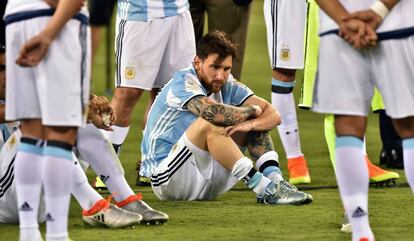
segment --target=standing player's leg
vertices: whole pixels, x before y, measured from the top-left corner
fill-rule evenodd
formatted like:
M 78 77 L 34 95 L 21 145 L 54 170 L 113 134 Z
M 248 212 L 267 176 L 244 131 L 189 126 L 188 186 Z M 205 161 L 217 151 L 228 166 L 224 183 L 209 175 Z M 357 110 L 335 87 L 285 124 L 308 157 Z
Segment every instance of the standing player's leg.
M 278 110 L 281 116 L 282 121 L 278 128 L 279 134 L 287 156 L 288 161 L 289 181 L 294 184 L 305 183 L 310 183 L 311 180 L 309 174 L 306 160 L 301 150 L 298 125 L 296 113 L 296 107 L 292 91 L 295 83 L 295 78 L 296 70 L 304 68 L 304 44 L 307 9 L 307 5 L 306 1 L 274 1 L 266 0 L 264 4 L 264 12 L 267 28 L 268 48 L 272 66 L 272 103 Z
M 363 139 L 366 126 L 366 117 L 358 116 L 335 116 L 336 144 L 335 152 L 336 160 L 336 168 L 335 166 L 337 180 L 342 201 L 347 216 L 351 224 L 353 236 L 358 238 L 353 240 L 359 240 L 360 237 L 365 237 L 370 240 L 373 239 L 373 234 L 369 224 L 368 215 L 368 190 L 369 186 L 368 175 L 368 168 L 364 160 Z
M 402 139 L 403 147 L 403 153 L 404 167 L 407 179 L 413 193 L 414 193 L 414 117 L 411 116 L 406 118 L 400 119 L 393 119 L 394 126 L 397 132 Z

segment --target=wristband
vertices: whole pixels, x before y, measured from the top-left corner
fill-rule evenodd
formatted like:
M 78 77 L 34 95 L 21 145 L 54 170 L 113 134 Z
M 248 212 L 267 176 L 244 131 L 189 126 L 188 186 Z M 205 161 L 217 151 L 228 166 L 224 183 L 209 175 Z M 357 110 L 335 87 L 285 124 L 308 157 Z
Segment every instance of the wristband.
M 377 0 L 370 8 L 371 10 L 377 14 L 383 19 L 388 15 L 390 11 L 386 5 L 380 0 Z

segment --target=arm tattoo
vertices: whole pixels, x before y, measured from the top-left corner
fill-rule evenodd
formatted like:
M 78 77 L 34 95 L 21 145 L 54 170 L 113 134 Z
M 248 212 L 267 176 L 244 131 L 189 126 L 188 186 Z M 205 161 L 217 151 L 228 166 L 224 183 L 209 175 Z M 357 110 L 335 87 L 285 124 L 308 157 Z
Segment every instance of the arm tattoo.
M 261 132 L 255 131 L 250 131 L 252 132 L 248 132 L 246 137 L 247 147 L 252 158 L 256 161 L 265 153 L 270 151 L 274 151 L 274 146 L 270 135 L 268 131 Z
M 229 126 L 235 125 L 244 121 L 253 116 L 256 110 L 252 106 L 248 106 L 236 107 L 224 104 L 214 102 L 214 101 L 206 97 L 195 97 L 188 102 L 187 108 L 196 115 L 206 120 L 215 125 L 224 127 Z

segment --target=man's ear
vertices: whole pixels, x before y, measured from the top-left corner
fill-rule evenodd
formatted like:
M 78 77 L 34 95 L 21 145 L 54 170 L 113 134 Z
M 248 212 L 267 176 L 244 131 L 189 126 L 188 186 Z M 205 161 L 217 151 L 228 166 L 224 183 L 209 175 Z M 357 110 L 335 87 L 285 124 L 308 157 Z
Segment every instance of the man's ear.
M 195 56 L 194 59 L 194 61 L 193 61 L 195 69 L 199 70 L 200 68 L 201 62 L 202 62 L 200 58 L 197 56 Z

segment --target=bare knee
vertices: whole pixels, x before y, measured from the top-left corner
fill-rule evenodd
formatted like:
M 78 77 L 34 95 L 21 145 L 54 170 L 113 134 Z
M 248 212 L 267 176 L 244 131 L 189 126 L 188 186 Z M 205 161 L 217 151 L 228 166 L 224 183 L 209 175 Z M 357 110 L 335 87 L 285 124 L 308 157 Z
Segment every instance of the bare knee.
M 272 77 L 280 81 L 285 82 L 291 82 L 295 80 L 296 69 L 292 69 L 274 68 L 272 72 Z
M 335 115 L 335 125 L 336 135 L 338 136 L 349 135 L 358 137 L 362 139 L 364 136 L 365 131 L 366 127 L 366 117 L 362 116 L 353 116 Z
M 124 126 L 128 126 L 133 109 L 144 91 L 142 89 L 132 88 L 125 88 L 121 87 L 115 89 L 114 95 L 111 101 L 111 105 L 116 113 L 116 125 Z
M 402 139 L 410 138 L 414 137 L 414 117 L 405 117 L 407 118 L 397 119 L 393 119 L 393 123 L 398 134 Z

